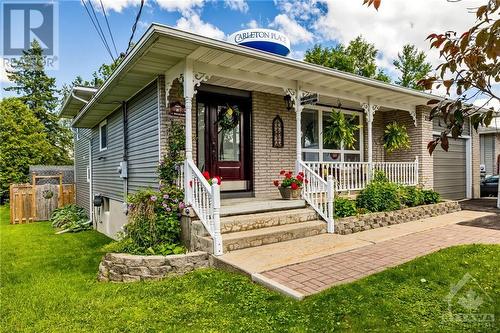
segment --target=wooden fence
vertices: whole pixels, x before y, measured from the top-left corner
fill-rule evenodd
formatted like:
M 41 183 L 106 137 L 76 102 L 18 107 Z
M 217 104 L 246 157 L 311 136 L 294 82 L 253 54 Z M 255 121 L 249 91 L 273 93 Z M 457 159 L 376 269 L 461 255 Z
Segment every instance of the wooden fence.
M 10 224 L 16 224 L 29 223 L 35 221 L 39 221 L 48 220 L 55 209 L 70 204 L 75 203 L 75 191 L 74 184 L 62 184 L 62 178 L 59 176 L 60 184 L 47 184 L 37 185 L 35 181 L 39 178 L 54 178 L 54 176 L 33 176 L 33 184 L 12 184 L 10 187 Z

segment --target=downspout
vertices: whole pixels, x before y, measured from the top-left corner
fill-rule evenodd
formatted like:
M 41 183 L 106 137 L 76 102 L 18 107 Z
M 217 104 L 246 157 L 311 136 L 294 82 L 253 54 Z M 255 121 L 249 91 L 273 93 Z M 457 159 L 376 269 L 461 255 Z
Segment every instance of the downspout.
M 122 160 L 123 160 L 122 168 L 126 168 L 123 180 L 123 201 L 124 207 L 123 209 L 125 214 L 128 214 L 128 207 L 127 203 L 128 191 L 128 117 L 127 102 L 122 100 L 123 129 L 122 127 L 123 135 L 123 156 Z M 122 174 L 123 176 L 123 169 Z

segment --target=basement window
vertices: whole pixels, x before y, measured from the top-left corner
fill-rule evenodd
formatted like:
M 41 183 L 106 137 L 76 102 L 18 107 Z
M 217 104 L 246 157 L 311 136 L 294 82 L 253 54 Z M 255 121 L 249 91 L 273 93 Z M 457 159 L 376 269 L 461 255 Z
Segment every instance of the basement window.
M 107 148 L 107 138 L 108 140 L 107 133 L 107 120 L 105 120 L 99 124 L 99 135 L 100 141 L 99 139 L 100 145 L 100 151 L 106 150 Z

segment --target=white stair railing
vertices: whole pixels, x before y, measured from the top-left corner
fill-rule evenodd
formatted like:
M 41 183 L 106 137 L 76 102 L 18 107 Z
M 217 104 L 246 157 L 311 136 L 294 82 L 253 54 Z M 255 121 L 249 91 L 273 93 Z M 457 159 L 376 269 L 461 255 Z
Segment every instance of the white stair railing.
M 297 166 L 298 172 L 304 172 L 304 179 L 302 193 L 303 198 L 327 223 L 327 233 L 334 233 L 334 183 L 333 178 L 330 174 L 325 181 L 319 174 L 314 171 L 302 161 L 297 161 Z
M 220 229 L 220 186 L 215 182 L 211 185 L 204 177 L 192 160 L 186 160 L 184 166 L 184 182 L 185 200 L 186 204 L 192 208 L 206 229 L 209 233 L 213 240 L 213 251 L 214 255 L 223 255 L 222 239 Z

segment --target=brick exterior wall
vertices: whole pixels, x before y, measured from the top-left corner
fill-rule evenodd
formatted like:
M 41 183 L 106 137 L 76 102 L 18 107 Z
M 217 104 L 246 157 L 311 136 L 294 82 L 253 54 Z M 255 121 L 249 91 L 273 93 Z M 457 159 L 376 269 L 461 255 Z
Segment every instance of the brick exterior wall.
M 176 116 L 170 114 L 169 109 L 171 107 L 166 105 L 165 94 L 166 96 L 165 87 L 165 77 L 161 74 L 158 78 L 159 113 L 160 111 L 160 146 L 162 154 L 164 155 L 168 152 L 167 141 L 168 143 L 169 129 L 173 121 L 184 124 L 184 117 Z M 182 85 L 176 78 L 172 84 L 168 93 L 168 104 L 180 100 L 184 106 L 184 102 Z M 196 137 L 196 97 L 193 97 L 192 107 L 193 141 L 193 158 L 196 162 L 196 146 L 197 142 Z
M 294 170 L 296 154 L 296 131 L 295 112 L 288 112 L 285 107 L 282 95 L 276 95 L 258 92 L 252 92 L 252 136 L 251 140 L 252 144 L 254 169 L 254 190 L 255 196 L 264 196 L 278 193 L 272 183 L 282 168 Z M 284 129 L 284 148 L 272 148 L 272 122 L 276 115 L 280 115 L 283 121 Z
M 374 116 L 374 119 L 372 124 L 373 150 L 373 161 L 384 162 L 385 156 L 382 140 L 385 126 L 384 117 L 385 112 L 377 111 Z M 366 120 L 366 116 L 367 115 L 363 114 L 363 151 L 364 161 L 368 161 L 368 130 L 367 132 L 368 125 Z

